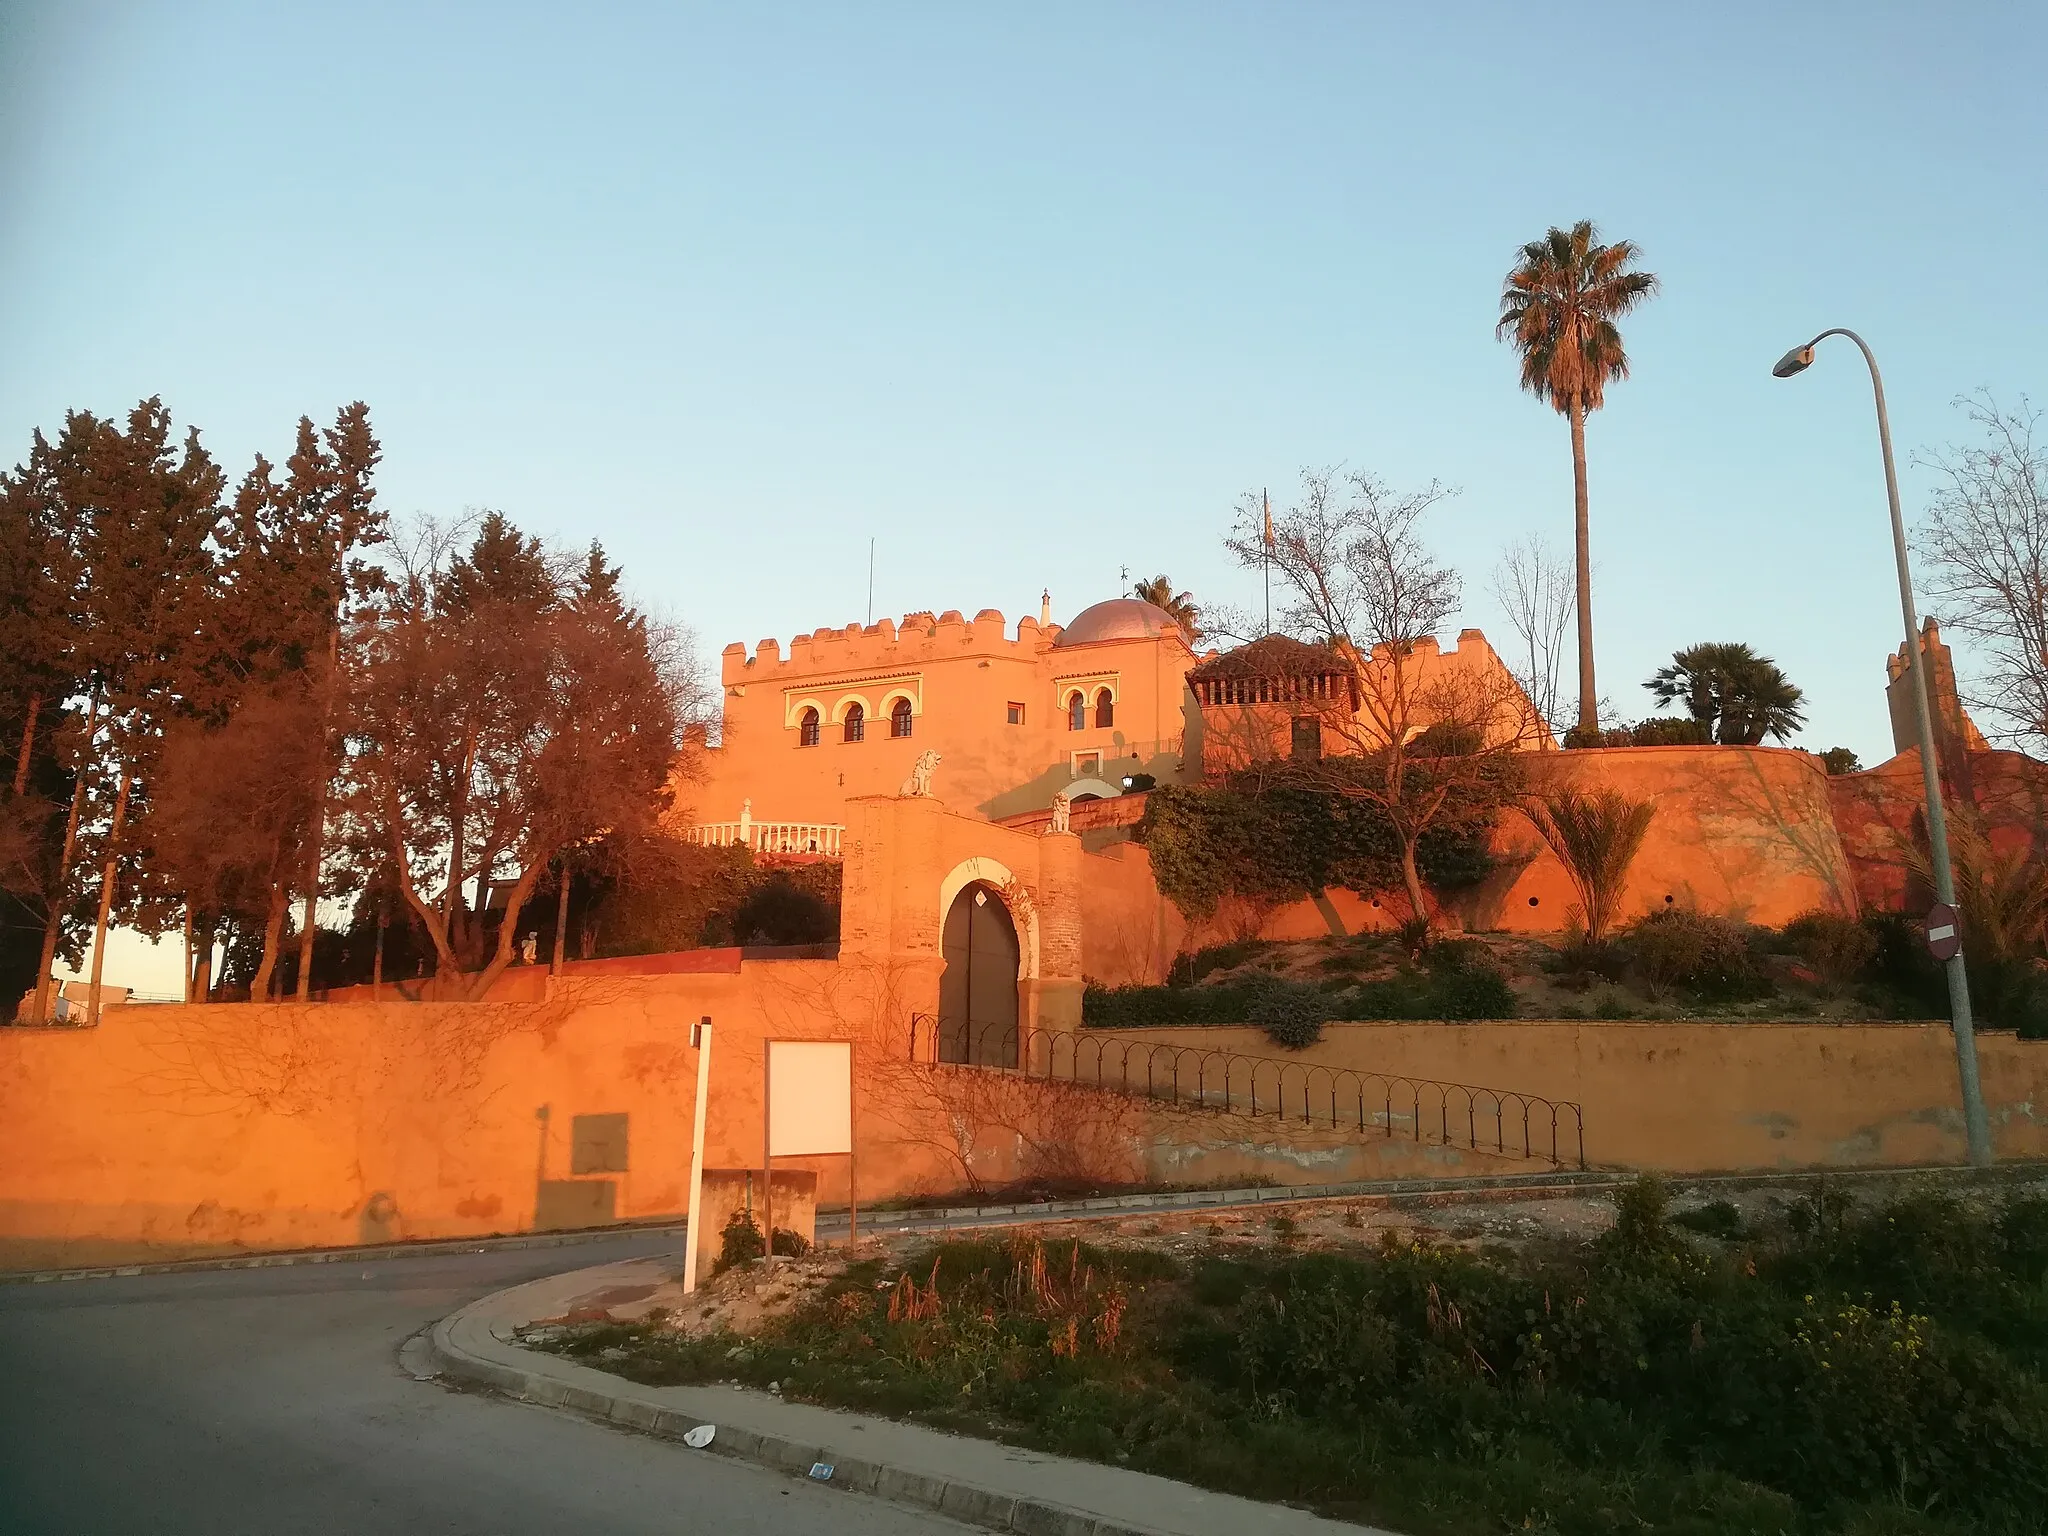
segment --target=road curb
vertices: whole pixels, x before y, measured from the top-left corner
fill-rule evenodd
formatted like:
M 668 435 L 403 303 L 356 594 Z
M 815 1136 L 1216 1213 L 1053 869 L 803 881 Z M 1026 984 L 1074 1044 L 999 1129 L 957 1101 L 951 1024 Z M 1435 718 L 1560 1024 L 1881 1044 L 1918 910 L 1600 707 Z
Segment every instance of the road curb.
M 820 1443 L 804 1442 L 720 1423 L 707 1451 L 800 1477 L 820 1463 L 831 1465 L 830 1486 L 861 1492 L 885 1501 L 924 1508 L 982 1528 L 1028 1536 L 1163 1536 L 1159 1528 L 1132 1525 L 1046 1501 L 1030 1499 L 857 1456 Z M 544 1357 L 524 1369 L 481 1357 L 464 1348 L 457 1337 L 474 1313 L 498 1298 L 489 1296 L 434 1326 L 430 1335 L 430 1357 L 445 1374 L 544 1406 L 565 1410 L 654 1437 L 680 1442 L 690 1430 L 712 1421 L 634 1397 L 629 1382 L 610 1392 L 566 1382 L 550 1372 Z
M 661 1439 L 677 1441 L 702 1424 L 716 1426 L 708 1451 L 801 1478 L 822 1463 L 831 1469 L 825 1485 L 931 1511 L 984 1529 L 1035 1536 L 1391 1536 L 1378 1528 L 1335 1522 L 1301 1509 L 1218 1493 L 1148 1473 L 1105 1466 L 864 1414 L 791 1403 L 728 1386 L 646 1386 L 553 1354 L 534 1352 L 517 1342 L 517 1330 L 535 1318 L 555 1316 L 605 1281 L 633 1281 L 650 1261 L 640 1260 L 526 1282 L 473 1302 L 435 1324 L 424 1336 L 428 1361 L 446 1378 Z M 1092 1510 L 1038 1495 L 1041 1484 L 1096 1506 Z

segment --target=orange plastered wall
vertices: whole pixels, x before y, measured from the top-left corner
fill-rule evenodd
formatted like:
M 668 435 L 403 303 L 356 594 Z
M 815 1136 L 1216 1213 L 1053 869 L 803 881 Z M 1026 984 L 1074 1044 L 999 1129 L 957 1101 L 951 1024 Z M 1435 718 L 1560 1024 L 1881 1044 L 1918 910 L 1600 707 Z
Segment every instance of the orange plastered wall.
M 1824 767 L 1813 755 L 1784 749 L 1717 746 L 1580 750 L 1542 757 L 1541 774 L 1590 792 L 1615 791 L 1657 807 L 1628 877 L 1619 915 L 1624 922 L 1670 907 L 1684 907 L 1773 927 L 1815 908 L 1853 915 L 1859 910 L 1854 878 L 1835 825 Z M 1504 871 L 1475 905 L 1476 926 L 1515 931 L 1559 931 L 1577 897 L 1564 870 L 1523 817 L 1506 816 L 1495 838 Z
M 714 1166 L 753 1166 L 759 1157 L 762 1039 L 853 1038 L 874 1114 L 862 1120 L 863 1183 L 880 1198 L 937 1178 L 932 1158 L 882 1116 L 888 1072 L 907 1057 L 887 967 L 768 961 L 748 964 L 740 975 L 615 978 L 567 984 L 545 1003 L 167 1006 L 110 1008 L 98 1029 L 0 1031 L 0 1104 L 22 1153 L 0 1165 L 0 1259 L 11 1267 L 532 1230 L 548 1185 L 609 1179 L 615 1219 L 673 1216 L 684 1210 L 697 1058 L 688 1026 L 707 1013 L 715 1023 L 707 1160 Z M 570 1168 L 576 1116 L 626 1115 L 627 1168 L 580 1176 Z M 825 1199 L 845 1199 L 845 1160 L 818 1159 Z

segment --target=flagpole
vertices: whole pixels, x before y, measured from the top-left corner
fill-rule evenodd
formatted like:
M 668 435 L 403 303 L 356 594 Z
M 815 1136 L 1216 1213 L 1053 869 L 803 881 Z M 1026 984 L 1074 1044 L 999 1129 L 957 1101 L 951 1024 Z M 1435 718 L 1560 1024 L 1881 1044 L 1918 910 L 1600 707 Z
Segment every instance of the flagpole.
M 1273 531 L 1268 493 L 1262 489 L 1262 507 L 1264 519 L 1263 554 L 1262 564 L 1264 579 L 1265 607 L 1265 633 L 1271 635 L 1270 558 L 1273 546 Z

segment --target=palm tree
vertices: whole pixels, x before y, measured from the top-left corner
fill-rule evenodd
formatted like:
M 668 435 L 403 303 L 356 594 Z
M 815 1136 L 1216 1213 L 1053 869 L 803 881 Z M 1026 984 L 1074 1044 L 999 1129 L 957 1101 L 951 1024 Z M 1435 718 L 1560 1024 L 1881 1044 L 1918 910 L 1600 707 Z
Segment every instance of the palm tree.
M 1604 942 L 1616 916 L 1628 871 L 1641 846 L 1656 809 L 1654 801 L 1635 801 L 1613 790 L 1588 794 L 1565 786 L 1531 799 L 1522 809 L 1565 870 L 1581 898 L 1578 913 L 1584 920 L 1588 942 L 1596 945 Z
M 1181 626 L 1191 643 L 1199 639 L 1202 632 L 1198 626 L 1199 608 L 1189 592 L 1176 592 L 1169 576 L 1162 574 L 1138 583 L 1132 588 L 1132 595 L 1163 610 Z
M 1655 275 L 1630 269 L 1641 253 L 1630 241 L 1599 245 L 1595 225 L 1582 219 L 1568 231 L 1552 227 L 1543 239 L 1525 245 L 1503 288 L 1497 336 L 1511 337 L 1521 357 L 1521 386 L 1569 418 L 1574 469 L 1577 633 L 1579 668 L 1579 730 L 1598 730 L 1598 702 L 1593 659 L 1587 481 L 1584 435 L 1586 414 L 1603 406 L 1605 384 L 1628 376 L 1628 361 L 1616 322 L 1657 291 Z
M 1804 724 L 1803 693 L 1772 660 L 1739 643 L 1701 643 L 1674 653 L 1671 665 L 1659 670 L 1644 686 L 1663 704 L 1681 702 L 1693 720 L 1710 732 L 1713 740 L 1722 744 L 1758 745 L 1767 734 L 1782 740 Z

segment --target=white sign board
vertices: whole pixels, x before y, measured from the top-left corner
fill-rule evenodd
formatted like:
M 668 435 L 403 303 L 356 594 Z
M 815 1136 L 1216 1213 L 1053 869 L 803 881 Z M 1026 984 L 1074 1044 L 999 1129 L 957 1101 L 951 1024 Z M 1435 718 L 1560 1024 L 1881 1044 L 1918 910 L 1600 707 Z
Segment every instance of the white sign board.
M 768 1041 L 768 1156 L 846 1155 L 852 1153 L 851 1080 L 851 1044 L 846 1042 Z

